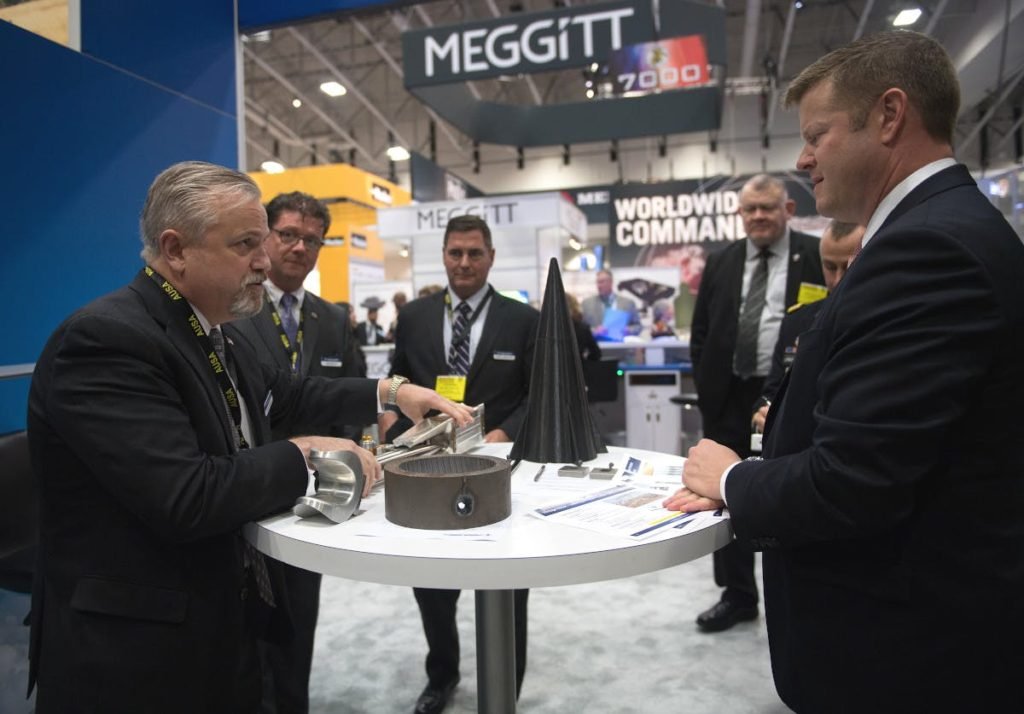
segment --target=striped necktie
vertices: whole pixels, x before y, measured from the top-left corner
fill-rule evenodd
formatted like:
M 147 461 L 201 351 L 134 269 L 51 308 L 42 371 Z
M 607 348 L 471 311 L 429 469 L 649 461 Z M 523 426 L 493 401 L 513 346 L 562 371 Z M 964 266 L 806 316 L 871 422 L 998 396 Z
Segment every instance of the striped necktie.
M 471 309 L 468 303 L 463 301 L 456 308 L 458 315 L 452 329 L 452 340 L 448 357 L 448 364 L 451 374 L 460 375 L 468 375 L 470 363 L 470 323 L 469 318 Z
M 293 313 L 293 309 L 297 302 L 296 297 L 290 293 L 284 293 L 280 300 L 280 315 L 283 327 L 293 349 L 296 349 L 296 341 L 298 326 Z
M 737 339 L 734 360 L 734 373 L 742 378 L 748 378 L 756 374 L 758 359 L 758 341 L 761 317 L 766 302 L 769 249 L 762 249 L 758 257 L 758 263 L 753 273 L 744 305 L 738 321 Z

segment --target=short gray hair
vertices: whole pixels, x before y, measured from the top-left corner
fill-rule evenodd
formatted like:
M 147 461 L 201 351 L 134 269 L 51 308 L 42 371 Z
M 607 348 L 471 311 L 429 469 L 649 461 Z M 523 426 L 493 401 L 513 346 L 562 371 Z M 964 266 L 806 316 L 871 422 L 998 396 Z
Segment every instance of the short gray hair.
M 782 179 L 765 173 L 761 173 L 753 176 L 744 183 L 740 190 L 748 189 L 757 192 L 767 192 L 765 191 L 777 192 L 780 196 L 781 202 L 785 202 L 789 199 L 787 185 Z
M 237 199 L 237 206 L 251 200 L 260 200 L 260 189 L 250 177 L 243 173 L 217 165 L 198 161 L 176 163 L 160 173 L 150 186 L 140 220 L 140 230 L 143 246 L 141 257 L 148 262 L 159 256 L 158 238 L 165 230 L 174 229 L 181 233 L 187 242 L 197 242 L 216 221 L 219 213 L 224 207 L 224 199 Z

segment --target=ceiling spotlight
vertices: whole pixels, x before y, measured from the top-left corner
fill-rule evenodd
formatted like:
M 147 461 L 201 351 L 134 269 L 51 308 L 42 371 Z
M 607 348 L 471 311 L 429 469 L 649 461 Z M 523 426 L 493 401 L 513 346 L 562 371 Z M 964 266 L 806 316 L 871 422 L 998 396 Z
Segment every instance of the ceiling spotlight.
M 405 161 L 410 159 L 410 153 L 405 147 L 398 145 L 392 145 L 385 151 L 390 161 Z
M 893 25 L 897 27 L 913 25 L 920 17 L 923 11 L 919 8 L 913 8 L 909 9 L 905 9 L 899 12 L 893 21 Z
M 292 101 L 292 106 L 297 109 L 301 107 L 302 103 L 301 99 L 295 97 Z
M 595 73 L 597 72 L 599 68 L 599 63 L 595 62 L 590 65 L 590 71 Z
M 320 90 L 329 96 L 334 97 L 344 96 L 347 92 L 346 88 L 338 82 L 333 80 L 331 81 L 325 82 L 320 85 Z
M 586 97 L 589 99 L 593 99 L 595 95 L 595 92 L 593 88 L 588 88 L 586 91 Z
M 799 10 L 804 8 L 804 3 L 800 0 L 796 0 L 795 4 L 794 2 L 795 9 Z
M 283 164 L 276 160 L 267 160 L 261 163 L 261 169 L 268 174 L 277 174 L 282 173 L 286 170 Z

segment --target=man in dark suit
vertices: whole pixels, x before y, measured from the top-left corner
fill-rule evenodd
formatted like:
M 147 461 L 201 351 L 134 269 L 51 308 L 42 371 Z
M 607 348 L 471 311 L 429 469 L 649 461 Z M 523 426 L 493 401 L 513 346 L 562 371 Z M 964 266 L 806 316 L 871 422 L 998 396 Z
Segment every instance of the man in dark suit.
M 384 327 L 377 323 L 380 308 L 386 304 L 374 295 L 362 301 L 361 306 L 367 309 L 367 318 L 356 326 L 355 334 L 361 346 L 372 346 L 387 343 L 391 341 L 387 336 Z
M 266 295 L 261 311 L 252 318 L 233 322 L 224 330 L 237 341 L 245 341 L 258 355 L 262 362 L 301 376 L 360 377 L 355 341 L 346 311 L 305 290 L 302 284 L 315 265 L 330 223 L 330 214 L 325 205 L 309 194 L 292 192 L 277 196 L 266 205 L 270 235 L 264 244 L 270 260 L 268 278 L 263 284 Z M 260 648 L 264 674 L 263 712 L 300 713 L 308 711 L 308 686 L 318 612 L 321 575 L 271 559 L 267 567 L 276 573 L 283 585 L 280 596 L 287 597 L 295 637 L 284 643 L 261 641 Z M 364 424 L 334 425 L 289 424 L 272 429 L 272 437 L 277 440 L 312 433 L 358 440 Z
M 763 386 L 761 397 L 755 403 L 752 419 L 755 432 L 762 433 L 769 406 L 774 398 L 796 354 L 800 335 L 811 327 L 816 316 L 824 304 L 824 294 L 821 299 L 806 303 L 797 303 L 789 308 L 780 326 L 779 337 L 773 352 L 771 368 Z M 851 223 L 845 223 L 833 220 L 823 233 L 820 243 L 821 264 L 826 288 L 830 294 L 836 288 L 846 271 L 848 265 L 859 248 L 864 234 L 864 226 Z
M 1024 419 L 1020 356 L 1024 351 L 1024 244 L 953 157 L 952 144 L 960 102 L 956 72 L 945 50 L 929 36 L 903 31 L 873 35 L 827 54 L 790 83 L 786 103 L 798 104 L 804 145 L 797 166 L 810 173 L 820 214 L 867 225 L 862 249 L 811 330 L 803 334 L 792 369 L 768 415 L 764 461 L 745 462 L 723 445 L 704 440 L 691 451 L 683 473 L 686 487 L 666 503 L 690 510 L 728 504 L 737 536 L 764 550 L 764 574 L 773 675 L 781 698 L 797 712 L 910 712 L 1020 711 L 1019 674 L 1024 668 Z
M 802 284 L 811 284 L 824 291 L 817 238 L 788 229 L 788 221 L 795 207 L 782 180 L 763 174 L 749 179 L 740 190 L 739 211 L 748 237 L 708 256 L 692 319 L 690 349 L 704 435 L 748 456 L 750 452 L 752 406 L 761 392 L 786 307 L 799 301 Z M 738 622 L 757 618 L 759 597 L 754 570 L 754 553 L 745 543 L 733 542 L 713 554 L 715 583 L 724 588 L 719 602 L 699 615 L 696 622 L 703 631 L 712 632 L 728 629 Z
M 380 402 L 395 402 L 414 418 L 436 407 L 467 421 L 468 411 L 424 389 L 393 380 L 300 379 L 289 372 L 264 368 L 245 344 L 226 346 L 219 324 L 257 313 L 264 298 L 267 222 L 256 184 L 244 174 L 201 162 L 185 162 L 160 173 L 149 190 L 141 221 L 146 268 L 127 286 L 75 312 L 51 337 L 38 360 L 29 395 L 28 433 L 33 469 L 39 481 L 41 534 L 33 598 L 30 684 L 38 682 L 37 712 L 252 712 L 258 707 L 261 687 L 256 638 L 263 629 L 287 631 L 286 602 L 277 603 L 263 556 L 240 538 L 244 523 L 289 507 L 308 488 L 308 452 L 314 448 L 355 450 L 371 483 L 380 475 L 376 459 L 349 441 L 316 436 L 271 442 L 271 426 L 372 419 Z
M 443 260 L 448 276 L 448 289 L 407 303 L 398 316 L 392 374 L 407 376 L 415 384 L 450 388 L 447 396 L 470 405 L 485 404 L 485 439 L 490 442 L 514 440 L 524 418 L 539 313 L 531 307 L 498 294 L 487 280 L 495 255 L 487 222 L 475 216 L 459 216 L 448 222 L 443 243 Z M 416 714 L 432 714 L 442 711 L 459 679 L 459 640 L 456 625 L 456 606 L 460 590 L 414 589 L 429 648 L 426 663 L 428 682 L 415 707 Z M 526 665 L 527 604 L 528 590 L 515 591 L 515 632 L 517 693 L 521 687 Z M 411 425 L 388 411 L 381 419 L 382 433 L 386 431 L 388 441 Z

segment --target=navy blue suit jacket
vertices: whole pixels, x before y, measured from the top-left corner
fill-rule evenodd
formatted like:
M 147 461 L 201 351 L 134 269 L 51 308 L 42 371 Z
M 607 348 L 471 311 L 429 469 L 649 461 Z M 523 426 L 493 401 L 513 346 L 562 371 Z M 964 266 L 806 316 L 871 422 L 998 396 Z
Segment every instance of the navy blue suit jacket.
M 764 578 L 773 672 L 782 699 L 797 712 L 943 712 L 1020 710 L 1019 673 L 1024 670 L 1024 434 L 1021 356 L 1024 352 L 1024 246 L 1000 214 L 988 203 L 963 165 L 933 175 L 905 198 L 859 255 L 810 330 L 804 333 L 793 365 L 768 416 L 764 462 L 742 462 L 730 474 L 725 491 L 737 536 L 764 550 Z

